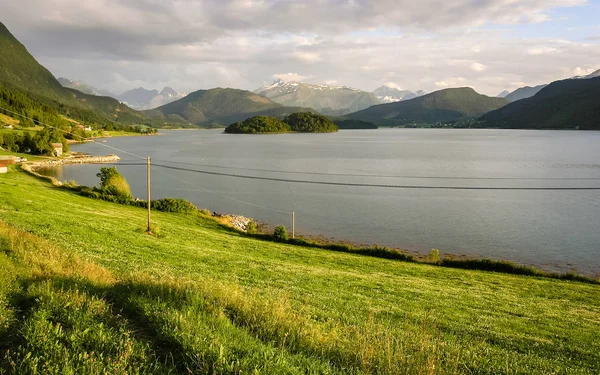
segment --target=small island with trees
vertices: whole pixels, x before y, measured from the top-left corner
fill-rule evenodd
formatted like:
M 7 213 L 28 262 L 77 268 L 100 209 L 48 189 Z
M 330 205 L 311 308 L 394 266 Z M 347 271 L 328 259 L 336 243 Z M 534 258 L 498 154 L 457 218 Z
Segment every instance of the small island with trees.
M 321 115 L 308 112 L 293 113 L 287 116 L 282 120 L 269 116 L 255 116 L 242 121 L 231 124 L 225 129 L 225 133 L 236 134 L 270 134 L 296 132 L 309 133 L 325 133 L 336 132 L 339 130 L 338 126 L 326 117 Z

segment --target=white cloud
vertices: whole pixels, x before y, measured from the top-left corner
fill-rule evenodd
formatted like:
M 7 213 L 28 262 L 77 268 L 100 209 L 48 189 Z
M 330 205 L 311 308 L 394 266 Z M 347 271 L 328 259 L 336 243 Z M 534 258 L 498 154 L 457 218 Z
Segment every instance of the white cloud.
M 141 85 L 151 89 L 167 85 L 184 92 L 223 85 L 254 90 L 272 77 L 298 81 L 325 82 L 334 78 L 337 84 L 371 90 L 388 81 L 407 89 L 432 91 L 437 88 L 472 85 L 480 92 L 494 95 L 519 83 L 533 85 L 580 74 L 594 67 L 592 63 L 600 61 L 600 40 L 575 41 L 518 35 L 518 25 L 511 31 L 493 25 L 546 21 L 555 8 L 586 4 L 585 0 L 459 0 L 450 2 L 439 0 L 390 0 L 341 2 L 337 0 L 237 0 L 233 1 L 133 0 L 20 0 L 19 7 L 7 1 L 0 3 L 0 13 L 7 25 L 35 56 L 56 75 L 83 80 L 97 87 L 118 91 Z
M 583 76 L 588 75 L 596 71 L 599 68 L 582 68 L 578 66 L 571 71 L 574 76 Z
M 401 89 L 401 87 L 395 83 L 393 82 L 387 82 L 383 84 L 388 87 L 397 89 Z
M 327 80 L 326 79 L 325 84 L 330 85 L 337 85 L 338 83 L 338 81 L 336 80 Z
M 451 77 L 444 79 L 445 80 L 435 82 L 435 86 L 439 88 L 445 88 L 463 86 L 466 81 L 467 80 L 463 77 Z
M 299 82 L 304 81 L 311 78 L 311 76 L 307 76 L 301 75 L 297 73 L 280 73 L 272 75 L 272 78 L 281 80 L 287 82 L 292 82 L 290 81 Z
M 531 48 L 526 52 L 530 55 L 540 55 L 552 53 L 559 51 L 555 48 L 550 47 L 546 46 L 537 46 L 532 48 Z
M 302 61 L 308 63 L 314 63 L 320 61 L 321 61 L 321 57 L 319 53 L 312 52 L 308 52 L 297 51 L 293 52 L 293 56 Z
M 479 72 L 485 71 L 487 68 L 487 66 L 483 64 L 476 62 L 472 62 L 474 63 L 470 64 L 470 68 L 474 71 Z

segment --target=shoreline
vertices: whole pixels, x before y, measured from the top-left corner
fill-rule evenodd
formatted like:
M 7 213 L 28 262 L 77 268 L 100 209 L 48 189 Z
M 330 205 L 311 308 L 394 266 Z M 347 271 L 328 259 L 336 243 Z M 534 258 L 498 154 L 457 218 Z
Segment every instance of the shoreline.
M 600 272 L 579 270 L 568 263 L 541 263 L 523 262 L 514 259 L 485 257 L 480 255 L 470 255 L 445 251 L 440 253 L 440 259 L 451 261 L 485 261 L 513 263 L 518 266 L 531 267 L 546 273 L 575 273 L 596 279 L 600 278 Z M 91 164 L 105 164 L 117 163 L 120 159 L 119 155 L 112 154 L 104 156 L 93 156 L 83 153 L 76 153 L 71 157 L 62 159 L 58 158 L 22 164 L 24 170 L 34 175 L 48 180 L 58 186 L 63 186 L 67 182 L 60 181 L 54 177 L 38 173 L 40 169 L 64 165 Z M 217 220 L 222 219 L 224 224 L 244 232 L 249 221 L 254 221 L 261 229 L 261 235 L 270 235 L 276 225 L 272 223 L 261 221 L 238 214 L 230 213 L 221 213 L 210 211 L 210 216 Z M 336 238 L 335 236 L 327 236 L 321 233 L 307 233 L 303 234 L 297 233 L 296 238 L 311 242 L 323 247 L 332 246 L 347 246 L 359 249 L 372 248 L 378 244 L 370 244 L 360 241 Z M 394 245 L 384 246 L 391 250 L 401 252 L 412 257 L 419 262 L 427 262 L 433 249 L 414 250 L 404 249 Z

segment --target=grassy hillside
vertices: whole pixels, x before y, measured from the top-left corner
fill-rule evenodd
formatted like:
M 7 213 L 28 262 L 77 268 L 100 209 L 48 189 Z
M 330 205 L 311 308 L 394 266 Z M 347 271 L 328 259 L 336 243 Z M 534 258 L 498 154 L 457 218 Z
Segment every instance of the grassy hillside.
M 539 91 L 535 96 L 512 103 L 498 110 L 485 114 L 481 119 L 486 127 L 514 128 L 585 129 L 600 130 L 600 77 L 587 79 L 571 79 L 554 82 Z
M 454 121 L 478 117 L 487 112 L 500 108 L 509 102 L 503 98 L 494 98 L 479 94 L 472 89 L 466 88 L 454 88 L 437 91 L 420 97 L 404 101 L 374 106 L 345 116 L 347 119 L 371 122 L 377 125 L 402 125 L 416 123 L 432 123 Z
M 145 235 L 145 210 L 80 197 L 22 173 L 14 172 L 0 177 L 0 372 L 31 374 L 170 373 L 253 374 L 445 374 L 456 373 L 505 374 L 510 373 L 547 374 L 551 373 L 592 374 L 600 373 L 600 286 L 548 279 L 453 269 L 360 256 L 260 241 L 226 229 L 211 219 L 196 215 L 153 213 L 156 236 Z
M 226 125 L 258 115 L 264 115 L 276 117 L 282 117 L 293 112 L 306 111 L 307 109 L 291 107 L 286 107 L 249 91 L 226 88 L 217 88 L 208 90 L 200 90 L 189 94 L 185 97 L 176 101 L 146 112 L 150 117 L 190 123 L 201 126 L 209 125 L 214 123 Z
M 142 123 L 149 123 L 148 119 L 139 112 L 133 110 L 113 98 L 88 95 L 76 90 L 63 87 L 59 82 L 46 68 L 39 64 L 27 50 L 9 31 L 4 25 L 0 23 L 0 81 L 0 85 L 18 94 L 25 94 L 32 100 L 52 108 L 60 113 L 81 121 L 98 124 L 104 126 L 111 122 L 127 124 Z

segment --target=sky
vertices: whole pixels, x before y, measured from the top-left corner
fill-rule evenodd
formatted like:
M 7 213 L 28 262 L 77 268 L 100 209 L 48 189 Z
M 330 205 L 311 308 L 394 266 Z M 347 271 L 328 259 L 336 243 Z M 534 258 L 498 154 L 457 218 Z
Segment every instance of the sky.
M 56 76 L 83 81 L 95 87 L 118 94 L 133 88 L 160 89 L 167 85 L 182 93 L 217 87 L 229 87 L 254 90 L 277 79 L 344 85 L 370 91 L 384 84 L 403 89 L 433 91 L 445 88 L 469 86 L 481 93 L 494 96 L 504 90 L 510 91 L 525 85 L 536 85 L 587 73 L 600 69 L 600 0 L 301 0 L 0 0 L 0 19 L 34 56 Z

